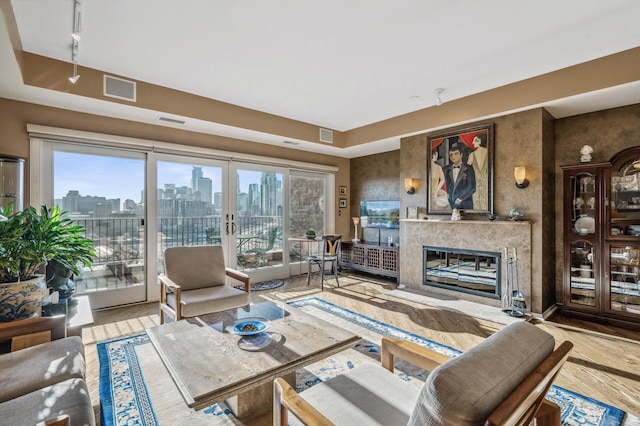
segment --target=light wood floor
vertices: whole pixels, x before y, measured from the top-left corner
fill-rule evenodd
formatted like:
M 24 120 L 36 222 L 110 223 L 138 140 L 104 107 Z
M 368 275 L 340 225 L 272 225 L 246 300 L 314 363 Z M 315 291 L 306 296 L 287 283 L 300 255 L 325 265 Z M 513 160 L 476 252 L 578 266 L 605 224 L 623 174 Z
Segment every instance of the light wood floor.
M 373 318 L 464 351 L 472 347 L 501 328 L 501 324 L 388 296 L 384 293 L 396 288 L 395 282 L 367 275 L 340 274 L 341 288 L 325 285 L 325 290 L 321 292 L 317 278 L 310 287 L 306 287 L 306 276 L 288 280 L 283 287 L 270 291 L 252 292 L 252 300 L 274 299 L 286 301 L 304 297 L 318 297 Z M 640 332 L 636 332 L 555 316 L 551 319 L 537 325 L 554 336 L 557 342 L 570 339 L 575 345 L 555 384 L 615 406 L 640 418 Z M 87 355 L 88 384 L 97 414 L 99 410 L 98 379 L 99 366 L 96 353 L 96 343 L 108 339 L 141 333 L 146 328 L 159 323 L 157 302 L 94 312 L 94 325 L 83 330 L 83 338 Z M 269 419 L 265 418 L 250 424 L 269 424 Z

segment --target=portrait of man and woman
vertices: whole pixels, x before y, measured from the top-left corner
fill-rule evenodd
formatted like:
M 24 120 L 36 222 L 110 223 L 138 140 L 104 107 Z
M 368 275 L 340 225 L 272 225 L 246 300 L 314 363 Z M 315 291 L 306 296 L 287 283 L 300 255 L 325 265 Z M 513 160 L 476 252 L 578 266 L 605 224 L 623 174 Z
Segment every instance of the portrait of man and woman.
M 476 212 L 490 212 L 492 172 L 493 125 L 486 125 L 479 128 L 471 129 L 452 135 L 428 138 L 428 155 L 430 159 L 428 166 L 429 182 L 428 197 L 428 212 L 433 213 L 448 213 L 454 209 Z

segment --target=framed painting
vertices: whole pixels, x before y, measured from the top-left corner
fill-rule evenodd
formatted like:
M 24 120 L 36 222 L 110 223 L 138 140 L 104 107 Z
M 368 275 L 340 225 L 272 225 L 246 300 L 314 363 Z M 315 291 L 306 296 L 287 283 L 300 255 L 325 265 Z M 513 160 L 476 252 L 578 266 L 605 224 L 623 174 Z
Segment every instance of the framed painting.
M 347 195 L 347 187 L 345 186 L 339 186 L 339 195 Z
M 418 217 L 418 207 L 416 206 L 409 206 L 411 207 L 407 207 L 407 219 L 417 219 Z
M 427 174 L 428 178 L 427 199 L 427 214 L 451 214 L 454 208 L 470 213 L 480 213 L 493 214 L 493 187 L 494 175 L 493 171 L 494 149 L 494 124 L 490 123 L 475 127 L 439 135 L 427 137 Z
M 346 208 L 347 206 L 347 200 L 345 199 L 339 199 L 339 207 L 342 208 Z

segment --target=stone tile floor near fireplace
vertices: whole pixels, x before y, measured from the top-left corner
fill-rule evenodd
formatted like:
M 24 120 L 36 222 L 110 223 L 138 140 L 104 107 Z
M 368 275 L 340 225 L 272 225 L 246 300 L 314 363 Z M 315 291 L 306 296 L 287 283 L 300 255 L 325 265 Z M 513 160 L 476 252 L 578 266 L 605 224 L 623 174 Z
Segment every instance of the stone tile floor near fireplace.
M 409 299 L 394 297 L 395 281 L 368 275 L 343 272 L 340 277 L 341 286 L 336 289 L 334 280 L 321 291 L 318 278 L 314 277 L 311 286 L 306 286 L 306 275 L 286 280 L 285 285 L 270 291 L 252 292 L 252 300 L 259 301 L 264 299 L 287 301 L 305 297 L 319 297 L 338 305 L 408 331 L 428 338 L 463 351 L 467 350 L 504 326 L 506 316 L 496 307 L 494 311 L 483 308 L 480 317 L 474 317 L 474 305 L 469 302 L 460 302 L 459 309 L 455 305 L 442 307 L 430 306 L 429 297 Z M 640 413 L 640 368 L 640 332 L 632 331 L 559 317 L 538 325 L 554 336 L 557 341 L 570 340 L 576 345 L 555 384 L 617 407 L 637 417 Z M 99 420 L 98 366 L 96 343 L 109 339 L 142 333 L 148 327 L 159 324 L 158 304 L 150 303 L 94 312 L 94 325 L 83 330 L 83 337 L 86 351 L 88 376 L 87 380 L 97 417 Z M 268 415 L 247 423 L 253 425 L 272 424 Z

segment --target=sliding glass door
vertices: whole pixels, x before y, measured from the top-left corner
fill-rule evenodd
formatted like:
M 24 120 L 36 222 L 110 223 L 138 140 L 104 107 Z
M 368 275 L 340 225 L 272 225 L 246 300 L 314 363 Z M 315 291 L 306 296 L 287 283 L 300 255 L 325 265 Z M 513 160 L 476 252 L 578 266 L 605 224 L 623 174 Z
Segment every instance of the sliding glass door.
M 96 257 L 92 268 L 86 268 L 75 280 L 77 294 L 89 294 L 93 309 L 159 299 L 157 275 L 164 272 L 164 252 L 168 247 L 218 244 L 224 246 L 227 265 L 249 274 L 253 282 L 282 278 L 301 271 L 305 262 L 294 242 L 308 228 L 315 228 L 319 234 L 333 231 L 332 203 L 333 173 L 305 171 L 279 165 L 274 161 L 265 165 L 255 158 L 243 162 L 217 154 L 215 160 L 207 149 L 194 152 L 172 146 L 158 148 L 138 139 L 129 144 L 118 140 L 93 143 L 93 139 L 77 143 L 32 136 L 31 185 L 30 199 L 33 205 L 58 205 L 87 230 L 86 235 L 94 241 Z
M 92 268 L 84 268 L 79 276 L 74 277 L 76 295 L 89 295 L 93 309 L 146 300 L 145 255 L 145 173 L 146 155 L 142 153 L 61 143 L 55 143 L 48 146 L 52 160 L 49 172 L 51 185 L 45 204 L 58 206 L 71 218 L 86 229 L 86 236 L 94 241 L 96 256 Z

